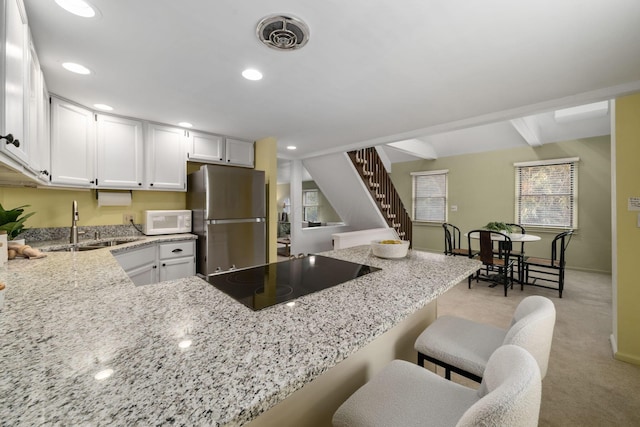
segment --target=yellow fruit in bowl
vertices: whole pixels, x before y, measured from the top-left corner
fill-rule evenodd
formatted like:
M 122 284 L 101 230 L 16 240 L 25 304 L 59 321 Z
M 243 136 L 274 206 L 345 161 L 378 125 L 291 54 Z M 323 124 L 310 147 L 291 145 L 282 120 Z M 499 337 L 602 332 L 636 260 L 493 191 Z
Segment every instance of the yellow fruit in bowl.
M 398 240 L 383 240 L 378 243 L 385 244 L 402 244 L 402 241 Z

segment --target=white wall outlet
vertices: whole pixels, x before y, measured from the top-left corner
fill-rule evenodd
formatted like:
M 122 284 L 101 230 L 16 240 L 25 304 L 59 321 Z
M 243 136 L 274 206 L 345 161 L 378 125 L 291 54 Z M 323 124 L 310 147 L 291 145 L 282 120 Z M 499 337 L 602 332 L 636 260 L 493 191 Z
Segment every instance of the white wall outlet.
M 123 224 L 128 225 L 129 225 L 133 222 L 135 218 L 133 213 L 124 213 L 123 216 Z
M 457 205 L 451 205 L 451 211 L 453 212 L 457 212 L 458 208 Z

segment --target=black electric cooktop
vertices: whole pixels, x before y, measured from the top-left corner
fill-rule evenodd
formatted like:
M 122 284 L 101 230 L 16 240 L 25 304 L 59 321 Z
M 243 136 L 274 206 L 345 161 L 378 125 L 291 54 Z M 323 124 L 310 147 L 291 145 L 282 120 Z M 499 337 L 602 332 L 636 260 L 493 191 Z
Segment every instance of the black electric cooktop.
M 270 264 L 208 276 L 206 280 L 218 289 L 255 311 L 325 289 L 381 269 L 379 268 L 318 255 L 308 255 L 308 256 Z

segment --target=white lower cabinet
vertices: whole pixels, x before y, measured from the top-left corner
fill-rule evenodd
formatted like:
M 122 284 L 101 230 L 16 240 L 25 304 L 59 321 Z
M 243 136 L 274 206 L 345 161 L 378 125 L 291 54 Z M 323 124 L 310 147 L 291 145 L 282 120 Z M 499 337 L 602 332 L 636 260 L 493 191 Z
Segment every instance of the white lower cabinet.
M 136 249 L 132 249 L 122 253 L 115 255 L 115 257 L 125 271 L 136 285 L 143 285 L 157 282 L 157 253 L 156 244 Z
M 195 240 L 182 240 L 172 242 L 158 243 L 120 253 L 114 256 L 136 286 L 183 278 L 195 275 Z
M 158 247 L 159 263 L 159 280 L 162 281 L 172 280 L 195 275 L 195 242 L 192 240 L 188 241 L 184 241 L 160 243 Z

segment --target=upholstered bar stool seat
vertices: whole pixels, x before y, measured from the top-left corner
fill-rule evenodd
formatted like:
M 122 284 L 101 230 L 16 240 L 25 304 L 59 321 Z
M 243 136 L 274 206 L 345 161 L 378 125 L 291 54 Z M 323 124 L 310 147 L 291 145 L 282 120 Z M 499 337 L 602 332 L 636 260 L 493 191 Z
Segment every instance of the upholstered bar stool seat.
M 502 329 L 491 325 L 452 316 L 440 316 L 419 335 L 414 345 L 418 355 L 418 364 L 424 366 L 425 360 L 445 368 L 445 377 L 450 380 L 450 372 L 454 372 L 479 382 L 482 380 L 484 370 L 493 351 L 502 345 L 512 344 L 521 346 L 532 354 L 538 363 L 542 378 L 546 376 L 556 317 L 555 305 L 548 298 L 540 296 L 528 296 L 519 303 L 512 317 L 509 329 Z
M 536 362 L 528 352 L 520 347 L 507 345 L 496 350 L 489 361 L 483 383 L 479 389 L 475 390 L 447 380 L 412 363 L 396 360 L 387 365 L 380 373 L 359 389 L 340 406 L 333 417 L 333 427 L 397 427 L 454 426 L 458 427 L 477 426 L 537 426 L 541 399 L 541 383 L 539 370 Z
M 462 375 L 469 373 L 475 376 L 474 380 L 480 382 L 489 358 L 494 351 L 503 344 L 507 330 L 490 325 L 476 322 L 467 319 L 445 315 L 440 317 L 417 338 L 415 348 L 420 355 L 426 356 L 426 360 L 434 358 L 443 364 L 449 365 L 446 378 L 450 379 L 449 370 Z M 419 359 L 418 364 L 422 366 L 425 362 Z

